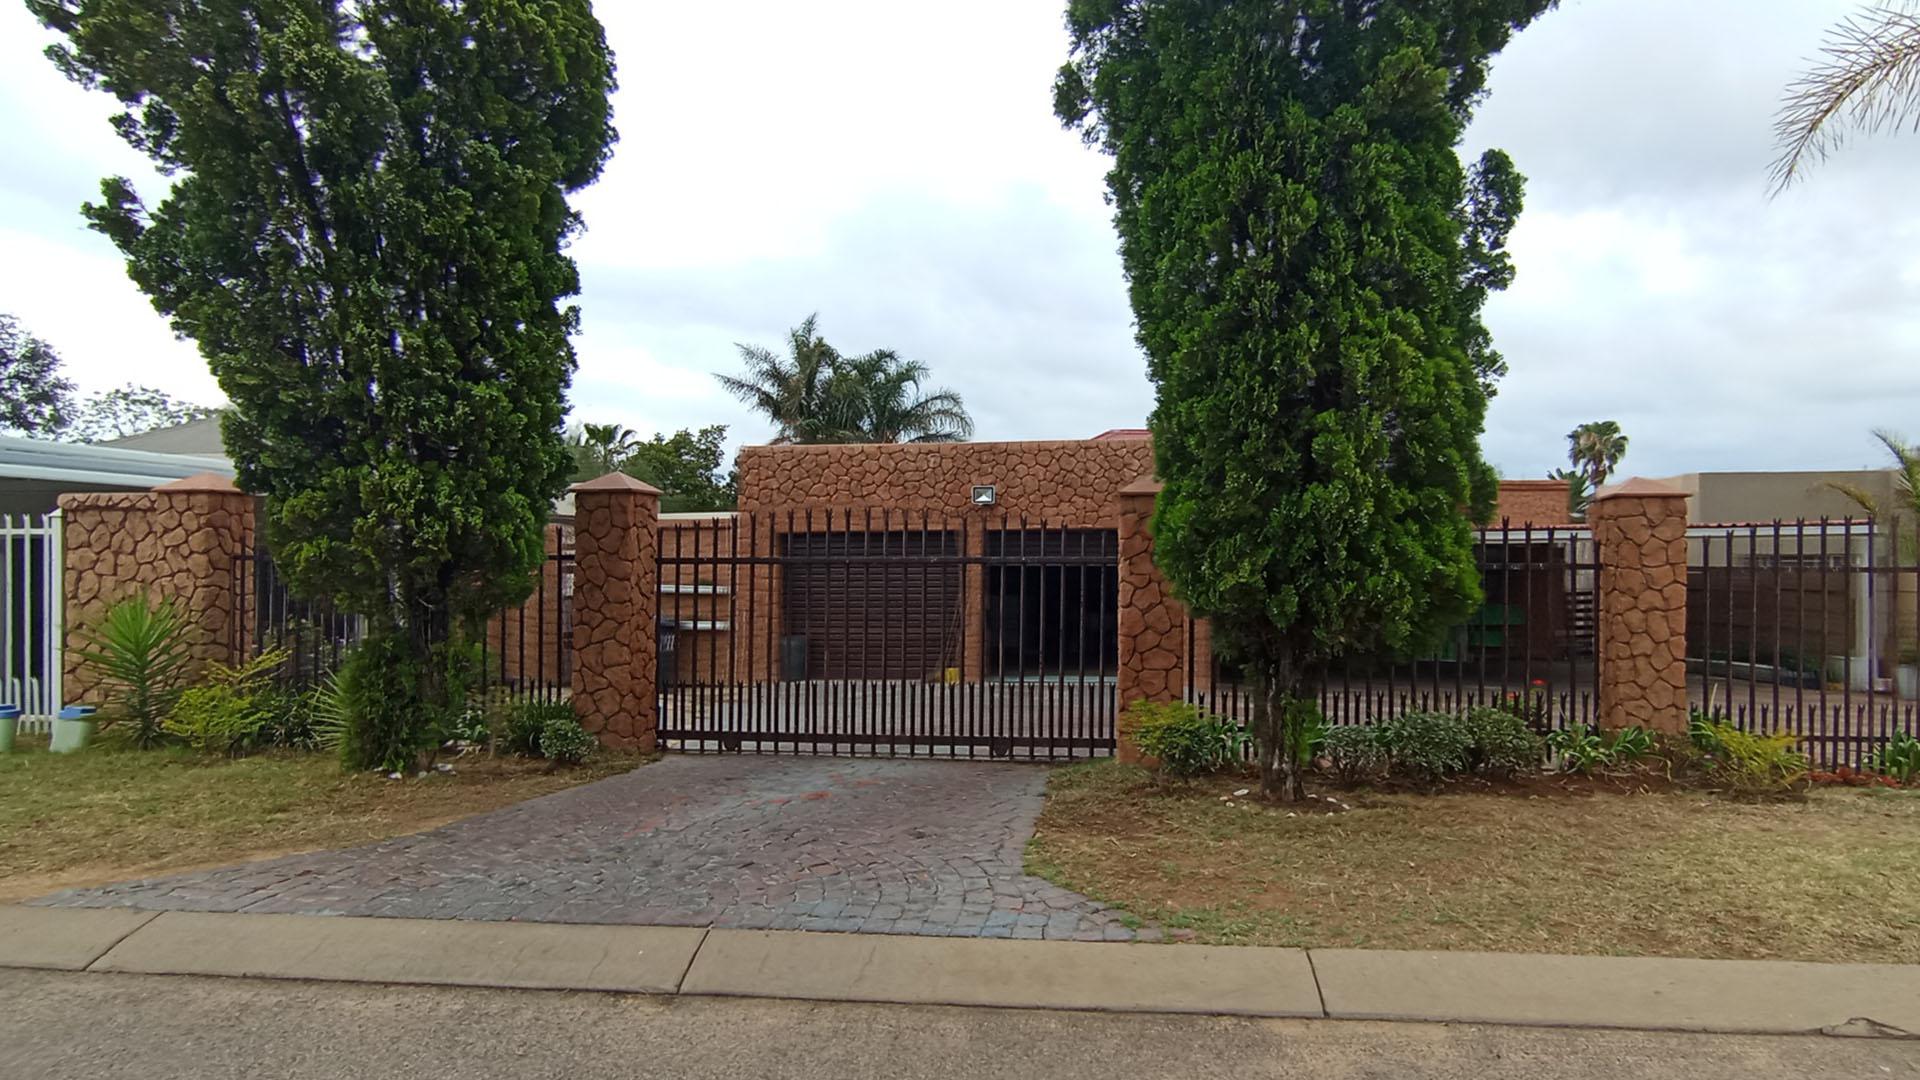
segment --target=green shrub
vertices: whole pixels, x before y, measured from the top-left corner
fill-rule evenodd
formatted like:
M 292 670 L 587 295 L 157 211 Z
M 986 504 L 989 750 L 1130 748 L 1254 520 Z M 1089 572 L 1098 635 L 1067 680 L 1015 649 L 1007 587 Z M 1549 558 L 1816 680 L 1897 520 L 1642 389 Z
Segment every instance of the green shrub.
M 1367 726 L 1336 726 L 1325 733 L 1322 750 L 1336 779 L 1345 784 L 1355 784 L 1370 778 L 1379 771 L 1384 759 L 1374 728 Z
M 1406 712 L 1391 717 L 1375 726 L 1375 736 L 1392 772 L 1414 781 L 1431 784 L 1459 775 L 1467 769 L 1472 739 L 1464 723 L 1455 715 L 1433 712 Z
M 1795 748 L 1800 738 L 1791 734 L 1759 735 L 1741 730 L 1728 722 L 1706 721 L 1699 734 L 1703 745 L 1706 770 L 1711 780 L 1736 794 L 1761 796 L 1787 794 L 1804 784 L 1810 764 Z
M 538 749 L 543 756 L 556 763 L 572 765 L 581 763 L 597 746 L 596 740 L 584 730 L 572 713 L 570 706 L 564 706 L 565 713 L 554 711 L 549 714 L 538 736 Z
M 83 630 L 78 657 L 114 698 L 100 717 L 104 727 L 126 723 L 132 743 L 143 749 L 158 746 L 168 738 L 164 724 L 184 688 L 190 663 L 188 623 L 169 598 L 154 602 L 144 594 L 119 601 L 109 608 L 99 625 Z
M 1558 756 L 1562 770 L 1587 775 L 1599 771 L 1632 765 L 1654 756 L 1656 747 L 1652 735 L 1643 728 L 1635 726 L 1604 734 L 1577 722 L 1564 729 L 1550 733 L 1546 741 L 1547 748 Z
M 1158 760 L 1161 770 L 1172 776 L 1190 777 L 1218 771 L 1241 763 L 1248 736 L 1238 724 L 1224 720 L 1185 702 L 1155 703 L 1137 701 L 1129 707 L 1125 718 L 1136 744 L 1142 753 Z
M 164 722 L 165 731 L 203 752 L 238 755 L 264 744 L 263 733 L 274 719 L 274 708 L 279 702 L 272 685 L 273 674 L 287 661 L 288 653 L 283 649 L 273 649 L 241 665 L 209 664 L 205 683 L 181 692 Z
M 544 756 L 540 740 L 548 725 L 556 720 L 577 721 L 570 702 L 522 701 L 513 703 L 506 709 L 504 727 L 500 735 L 499 748 L 503 752 L 530 757 Z
M 1470 740 L 1468 755 L 1469 768 L 1483 775 L 1496 778 L 1505 778 L 1538 771 L 1545 753 L 1543 740 L 1530 728 L 1524 715 L 1507 709 L 1482 707 L 1469 710 L 1463 721 Z
M 1911 784 L 1920 779 L 1920 739 L 1904 731 L 1895 733 L 1888 743 L 1867 760 L 1867 767 L 1902 784 Z
M 1613 731 L 1608 737 L 1607 750 L 1613 766 L 1622 766 L 1635 764 L 1656 756 L 1656 745 L 1652 733 L 1638 725 Z

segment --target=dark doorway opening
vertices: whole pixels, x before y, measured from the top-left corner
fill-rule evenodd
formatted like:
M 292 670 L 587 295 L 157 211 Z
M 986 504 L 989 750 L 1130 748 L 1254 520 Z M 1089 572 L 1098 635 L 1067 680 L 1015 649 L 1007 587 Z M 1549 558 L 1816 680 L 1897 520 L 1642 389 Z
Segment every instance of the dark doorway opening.
M 1022 529 L 987 533 L 985 671 L 987 678 L 1107 678 L 1117 670 L 1118 540 L 1114 530 L 1080 529 Z

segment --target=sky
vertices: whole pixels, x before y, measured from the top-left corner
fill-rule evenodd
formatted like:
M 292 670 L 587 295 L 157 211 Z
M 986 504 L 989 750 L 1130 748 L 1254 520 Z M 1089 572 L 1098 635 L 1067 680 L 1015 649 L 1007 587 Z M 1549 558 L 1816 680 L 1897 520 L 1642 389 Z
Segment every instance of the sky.
M 583 276 L 574 417 L 652 432 L 727 423 L 735 442 L 765 442 L 771 428 L 719 390 L 712 373 L 736 369 L 738 342 L 780 347 L 786 330 L 816 311 L 825 336 L 845 352 L 892 347 L 964 397 L 982 439 L 1072 438 L 1141 424 L 1153 401 L 1134 333 L 1103 184 L 1105 161 L 1051 115 L 1051 78 L 1067 52 L 1059 2 L 980 0 L 959 7 L 885 0 L 745 0 L 723 5 L 603 1 L 598 7 L 619 65 L 618 149 L 601 182 L 577 198 L 589 229 L 573 246 Z M 1911 196 L 1920 167 L 1920 134 L 1857 138 L 1778 199 L 1767 197 L 1772 121 L 1783 90 L 1853 0 L 1569 0 L 1518 36 L 1495 64 L 1490 92 L 1461 149 L 1465 158 L 1501 146 L 1529 178 L 1525 211 L 1510 241 L 1519 278 L 1485 313 L 1511 369 L 1490 409 L 1484 452 L 1507 478 L 1539 477 L 1564 461 L 1566 431 L 1587 420 L 1617 419 L 1632 440 L 1622 473 L 1656 476 L 1703 470 L 1850 468 L 1881 465 L 1869 429 L 1886 426 L 1920 438 L 1920 212 Z M 128 174 L 153 198 L 164 182 L 107 127 L 112 99 L 67 83 L 37 52 L 51 39 L 15 2 L 0 7 L 0 187 L 0 307 L 57 348 L 83 392 L 135 381 L 211 404 L 221 395 L 191 343 L 177 341 L 134 286 L 107 240 L 84 229 L 77 208 L 108 174 Z

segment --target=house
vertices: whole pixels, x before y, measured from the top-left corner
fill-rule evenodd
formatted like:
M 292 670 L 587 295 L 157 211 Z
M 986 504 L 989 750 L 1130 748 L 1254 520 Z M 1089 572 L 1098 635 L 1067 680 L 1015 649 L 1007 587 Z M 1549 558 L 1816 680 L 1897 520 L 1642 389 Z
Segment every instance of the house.
M 15 437 L 0 437 L 0 515 L 42 515 L 54 511 L 59 494 L 83 492 L 144 491 L 163 483 L 206 472 L 232 476 L 234 468 L 224 455 L 162 453 L 116 446 L 65 443 Z

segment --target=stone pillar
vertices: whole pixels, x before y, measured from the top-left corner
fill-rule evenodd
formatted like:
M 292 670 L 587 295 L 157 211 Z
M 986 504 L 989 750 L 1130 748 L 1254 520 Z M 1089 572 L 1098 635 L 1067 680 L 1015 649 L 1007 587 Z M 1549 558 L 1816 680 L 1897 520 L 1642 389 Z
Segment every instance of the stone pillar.
M 242 583 L 241 555 L 252 546 L 254 531 L 253 499 L 220 474 L 204 473 L 159 486 L 152 491 L 68 494 L 58 500 L 64 522 L 66 655 L 63 693 L 69 703 L 102 704 L 96 679 L 78 657 L 88 634 L 116 601 L 144 594 L 156 602 L 170 599 L 190 625 L 189 653 L 199 662 L 231 663 L 243 657 L 249 645 L 242 596 L 251 594 L 251 582 Z
M 1689 704 L 1686 674 L 1687 494 L 1652 481 L 1635 478 L 1595 496 L 1588 513 L 1600 565 L 1598 592 L 1599 725 L 1606 729 L 1636 726 L 1676 735 L 1686 731 Z
M 575 486 L 575 584 L 573 597 L 574 645 L 571 701 L 581 725 L 607 746 L 652 752 L 657 747 L 658 490 L 625 474 L 614 473 Z
M 1160 484 L 1149 475 L 1122 489 L 1118 497 L 1119 584 L 1117 625 L 1119 658 L 1116 685 L 1116 715 L 1120 717 L 1119 756 L 1124 761 L 1136 762 L 1142 759 L 1123 720 L 1127 708 L 1136 701 L 1165 702 L 1181 700 L 1185 690 L 1185 653 L 1187 616 L 1154 561 L 1154 543 L 1148 528 Z

